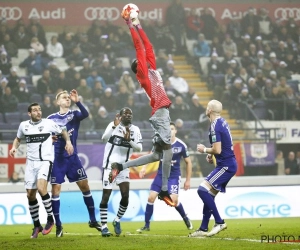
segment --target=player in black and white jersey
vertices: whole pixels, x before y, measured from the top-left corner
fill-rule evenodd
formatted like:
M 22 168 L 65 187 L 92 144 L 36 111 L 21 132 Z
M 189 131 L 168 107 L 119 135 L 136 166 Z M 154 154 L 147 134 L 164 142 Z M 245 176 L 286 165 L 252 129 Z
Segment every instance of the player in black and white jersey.
M 106 142 L 103 161 L 103 173 L 102 177 L 103 187 L 103 193 L 100 205 L 100 213 L 102 228 L 102 236 L 106 237 L 111 235 L 107 226 L 108 203 L 112 190 L 112 186 L 114 182 L 110 184 L 109 178 L 109 174 L 111 170 L 111 163 L 116 162 L 124 163 L 128 161 L 133 151 L 134 150 L 139 152 L 142 151 L 142 139 L 140 129 L 131 123 L 133 114 L 130 108 L 125 107 L 116 116 L 113 122 L 109 123 L 102 137 L 102 139 Z M 120 172 L 120 174 L 116 176 L 115 182 L 119 187 L 121 194 L 121 199 L 117 215 L 113 222 L 114 230 L 117 236 L 121 234 L 120 219 L 125 214 L 129 200 L 129 168 Z
M 73 148 L 68 134 L 66 130 L 61 128 L 51 120 L 46 119 L 42 119 L 42 113 L 40 105 L 37 103 L 31 103 L 28 108 L 28 113 L 30 120 L 21 122 L 17 133 L 17 137 L 14 139 L 12 147 L 9 153 L 13 158 L 19 146 L 22 138 L 25 138 L 27 145 L 27 157 L 25 175 L 25 187 L 27 191 L 27 196 L 29 203 L 29 209 L 34 225 L 33 233 L 32 233 L 31 238 L 37 238 L 40 231 L 44 235 L 49 234 L 54 224 L 53 212 L 52 211 L 51 199 L 47 191 L 47 185 L 51 175 L 52 165 L 54 158 L 54 149 L 52 139 L 52 133 L 61 134 L 66 141 L 65 148 L 69 155 L 73 154 Z M 36 196 L 38 190 L 48 216 L 47 218 L 47 222 L 44 228 L 41 225 L 39 219 L 39 205 Z

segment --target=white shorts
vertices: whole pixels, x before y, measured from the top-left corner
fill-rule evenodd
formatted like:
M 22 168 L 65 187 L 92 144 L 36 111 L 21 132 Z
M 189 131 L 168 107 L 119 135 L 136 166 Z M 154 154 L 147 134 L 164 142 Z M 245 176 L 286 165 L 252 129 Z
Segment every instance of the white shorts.
M 111 170 L 110 168 L 105 168 L 103 171 L 102 179 L 103 189 L 112 189 L 114 183 L 115 183 L 118 185 L 121 183 L 125 182 L 129 182 L 130 179 L 129 176 L 130 171 L 129 168 L 125 169 L 119 173 L 113 182 L 113 183 L 110 183 L 109 180 L 109 174 Z
M 37 189 L 37 180 L 39 179 L 43 179 L 47 181 L 51 180 L 50 179 L 53 164 L 49 161 L 34 161 L 27 159 L 26 163 L 25 176 L 24 180 L 25 182 L 25 188 L 28 189 Z

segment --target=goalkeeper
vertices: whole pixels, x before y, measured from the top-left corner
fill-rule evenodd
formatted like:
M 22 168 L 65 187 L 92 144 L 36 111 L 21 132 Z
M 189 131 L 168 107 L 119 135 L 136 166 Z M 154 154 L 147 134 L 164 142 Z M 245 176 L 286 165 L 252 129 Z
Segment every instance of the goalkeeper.
M 168 180 L 170 173 L 172 157 L 173 155 L 171 147 L 171 135 L 170 124 L 169 107 L 171 103 L 164 89 L 163 82 L 160 74 L 156 69 L 156 64 L 155 57 L 152 45 L 142 27 L 135 12 L 134 14 L 129 7 L 123 10 L 122 15 L 126 22 L 130 30 L 136 52 L 137 58 L 132 62 L 131 69 L 136 75 L 137 80 L 144 89 L 149 99 L 152 110 L 151 117 L 149 120 L 155 133 L 153 140 L 154 147 L 152 153 L 122 164 L 116 163 L 112 163 L 111 167 L 110 180 L 112 182 L 119 172 L 127 168 L 143 165 L 160 160 L 162 155 L 162 187 L 160 192 L 158 198 L 164 201 L 168 206 L 175 206 L 168 192 Z

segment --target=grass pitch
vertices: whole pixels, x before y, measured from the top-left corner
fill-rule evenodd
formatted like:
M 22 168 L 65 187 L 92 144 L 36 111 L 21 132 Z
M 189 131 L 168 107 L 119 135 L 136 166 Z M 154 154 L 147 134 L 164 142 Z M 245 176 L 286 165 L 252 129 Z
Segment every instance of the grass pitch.
M 69 249 L 75 250 L 80 249 L 87 249 L 91 250 L 102 249 L 174 249 L 212 249 L 216 250 L 235 249 L 287 249 L 300 250 L 300 242 L 271 243 L 261 242 L 261 236 L 266 235 L 272 242 L 272 237 L 281 236 L 282 241 L 284 236 L 293 236 L 296 240 L 300 240 L 300 218 L 278 218 L 274 219 L 261 219 L 225 220 L 229 228 L 210 238 L 188 238 L 187 235 L 195 230 L 187 230 L 183 221 L 151 222 L 151 227 L 149 232 L 139 233 L 135 230 L 143 226 L 143 222 L 121 222 L 122 234 L 118 237 L 114 236 L 108 237 L 103 237 L 94 229 L 89 228 L 87 224 L 64 224 L 64 236 L 61 238 L 55 238 L 55 226 L 49 235 L 43 236 L 41 233 L 37 239 L 30 239 L 33 225 L 18 225 L 0 226 L 0 249 L 15 249 L 13 250 L 26 249 L 34 250 L 37 249 L 52 250 Z M 201 221 L 193 221 L 194 229 L 199 227 Z M 109 223 L 109 229 L 113 234 L 113 225 Z M 212 220 L 209 228 L 213 226 Z M 289 237 L 290 241 L 294 238 Z

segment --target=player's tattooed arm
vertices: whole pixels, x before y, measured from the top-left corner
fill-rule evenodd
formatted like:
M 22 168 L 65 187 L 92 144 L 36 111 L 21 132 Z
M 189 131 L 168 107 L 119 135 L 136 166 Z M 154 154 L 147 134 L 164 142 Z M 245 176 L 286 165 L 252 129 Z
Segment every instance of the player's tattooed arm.
M 17 149 L 20 145 L 21 139 L 17 137 L 16 137 L 13 142 L 12 148 L 10 149 L 9 154 L 11 157 L 14 157 L 14 155 L 17 150 Z

